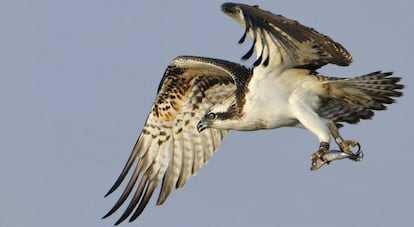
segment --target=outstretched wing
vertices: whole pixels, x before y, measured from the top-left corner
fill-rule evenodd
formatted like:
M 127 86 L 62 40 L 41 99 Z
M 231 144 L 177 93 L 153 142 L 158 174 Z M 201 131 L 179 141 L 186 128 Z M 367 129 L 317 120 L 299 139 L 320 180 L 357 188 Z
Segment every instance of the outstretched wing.
M 320 77 L 324 80 L 323 85 L 326 91 L 322 98 L 323 100 L 322 104 L 317 111 L 320 116 L 335 122 L 344 122 L 353 124 L 357 123 L 362 119 L 369 119 L 373 117 L 376 110 L 386 110 L 386 104 L 390 104 L 395 102 L 395 98 L 402 96 L 402 92 L 400 91 L 404 86 L 399 83 L 401 77 L 393 77 L 391 72 L 384 72 L 378 71 L 368 74 L 352 78 L 344 78 Z
M 245 32 L 239 42 L 240 43 L 244 42 L 247 32 L 254 40 L 253 46 L 241 59 L 247 59 L 251 57 L 255 48 L 256 49 L 257 59 L 253 65 L 257 66 L 260 64 L 274 66 L 282 69 L 291 68 L 305 68 L 313 70 L 317 69 L 324 65 L 330 63 L 342 66 L 348 66 L 352 61 L 352 57 L 344 47 L 330 38 L 318 32 L 313 29 L 300 24 L 299 22 L 286 18 L 281 15 L 275 15 L 268 11 L 261 10 L 258 6 L 252 6 L 243 4 L 229 3 L 222 4 L 222 11 L 237 21 L 245 28 Z
M 156 188 L 162 180 L 160 193 L 156 205 L 162 204 L 166 199 L 174 187 L 179 188 L 184 186 L 190 175 L 195 174 L 217 149 L 228 130 L 207 129 L 199 133 L 196 128 L 197 123 L 205 113 L 208 108 L 236 92 L 237 76 L 248 76 L 248 70 L 240 65 L 222 60 L 187 56 L 182 56 L 174 59 L 167 69 L 160 83 L 157 95 L 144 127 L 128 160 L 118 179 L 106 195 L 110 194 L 118 188 L 130 170 L 134 169 L 127 185 L 119 199 L 114 206 L 104 217 L 111 215 L 122 205 L 136 187 L 128 206 L 116 224 L 120 223 L 131 215 L 130 221 L 135 220 L 142 212 Z

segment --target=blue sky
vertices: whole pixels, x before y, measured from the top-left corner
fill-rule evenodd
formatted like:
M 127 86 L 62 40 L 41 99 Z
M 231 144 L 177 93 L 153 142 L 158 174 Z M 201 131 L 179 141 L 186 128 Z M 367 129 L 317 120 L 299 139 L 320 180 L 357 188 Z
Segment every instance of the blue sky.
M 220 1 L 148 1 L 118 0 L 56 1 L 2 0 L 0 4 L 0 182 L 0 226 L 112 226 L 120 212 L 105 220 L 100 219 L 116 200 L 119 193 L 104 199 L 104 195 L 119 174 L 143 125 L 165 68 L 176 55 L 196 55 L 226 59 L 237 62 L 251 45 L 236 45 L 244 29 L 219 11 Z M 366 158 L 362 162 L 338 161 L 315 172 L 310 172 L 310 155 L 318 146 L 317 138 L 305 130 L 288 128 L 253 132 L 233 132 L 228 135 L 219 150 L 197 176 L 191 178 L 184 188 L 171 194 L 164 206 L 156 207 L 153 199 L 138 221 L 124 226 L 393 226 L 413 226 L 414 194 L 414 154 L 412 150 L 413 122 L 412 62 L 414 17 L 412 13 L 413 3 L 407 0 L 383 1 L 330 1 L 329 0 L 247 1 L 299 21 L 331 37 L 345 46 L 353 54 L 354 62 L 350 67 L 329 66 L 320 70 L 320 74 L 334 76 L 355 76 L 378 70 L 394 71 L 407 86 L 403 97 L 387 111 L 377 113 L 373 120 L 346 127 L 341 131 L 344 137 L 360 140 Z

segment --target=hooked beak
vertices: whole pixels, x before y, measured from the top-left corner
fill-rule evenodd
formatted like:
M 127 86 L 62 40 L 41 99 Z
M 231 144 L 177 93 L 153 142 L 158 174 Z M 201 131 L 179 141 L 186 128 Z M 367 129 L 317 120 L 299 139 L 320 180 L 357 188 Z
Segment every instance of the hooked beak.
M 198 122 L 197 125 L 197 129 L 199 133 L 201 132 L 210 126 L 209 122 L 207 121 L 202 120 Z

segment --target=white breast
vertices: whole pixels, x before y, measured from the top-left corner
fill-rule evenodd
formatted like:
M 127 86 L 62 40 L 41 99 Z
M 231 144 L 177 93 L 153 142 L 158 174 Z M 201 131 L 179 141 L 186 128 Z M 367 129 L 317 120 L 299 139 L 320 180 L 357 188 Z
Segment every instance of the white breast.
M 248 92 L 246 96 L 246 102 L 244 108 L 244 114 L 239 125 L 240 129 L 239 130 L 271 129 L 286 126 L 296 126 L 298 122 L 292 113 L 290 107 L 289 98 L 293 91 L 305 81 L 309 70 L 295 69 L 285 70 L 281 75 L 274 74 L 272 75 L 261 75 L 259 70 L 256 71 L 248 86 Z

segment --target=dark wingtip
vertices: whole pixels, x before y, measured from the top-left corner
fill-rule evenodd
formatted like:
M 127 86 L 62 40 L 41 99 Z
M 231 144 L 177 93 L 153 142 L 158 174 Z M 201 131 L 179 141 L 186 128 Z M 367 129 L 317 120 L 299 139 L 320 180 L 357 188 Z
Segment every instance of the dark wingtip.
M 129 222 L 132 222 L 138 218 L 142 213 L 149 201 L 158 183 L 156 182 L 150 182 L 146 189 L 145 190 L 143 197 L 135 211 L 132 215 L 129 220 Z
M 237 13 L 237 8 L 236 10 L 237 5 L 238 4 L 234 3 L 226 2 L 228 3 L 223 3 L 221 6 L 221 10 L 226 14 L 233 14 Z
M 104 215 L 101 219 L 104 219 L 110 216 L 112 213 L 110 210 L 109 212 Z
M 103 219 L 104 219 L 110 216 L 117 211 L 117 210 L 122 204 L 123 203 L 118 201 L 112 208 L 112 209 L 105 214 L 102 218 Z
M 241 59 L 244 60 L 246 60 L 250 58 L 253 54 L 255 46 L 255 41 L 254 41 L 251 47 L 247 53 L 243 56 L 242 57 Z
M 108 197 L 111 193 L 112 194 L 115 189 L 114 190 L 112 186 L 111 188 L 104 196 L 104 198 Z
M 104 196 L 104 198 L 105 198 L 111 194 L 119 187 L 122 182 L 123 178 L 118 178 L 117 180 L 110 189 Z
M 263 64 L 265 67 L 268 66 L 270 59 L 269 61 L 269 56 L 267 56 L 267 57 L 263 63 Z
M 242 44 L 245 40 L 246 39 L 248 30 L 246 29 L 244 33 L 238 42 L 240 44 Z
M 127 209 L 121 216 L 114 224 L 116 226 L 123 222 L 124 220 L 128 218 L 128 217 L 132 211 L 133 208 L 128 207 Z M 128 209 L 129 208 L 131 209 Z
M 106 197 L 110 195 L 112 193 L 120 186 L 122 182 L 125 178 L 129 171 L 137 156 L 137 151 L 139 151 L 141 147 L 142 143 L 140 143 L 141 139 L 140 141 L 141 135 L 133 149 L 133 150 L 130 155 L 130 156 L 121 173 L 118 177 L 116 181 L 110 189 L 105 195 L 104 197 Z
M 118 219 L 114 224 L 114 226 L 116 226 L 123 222 L 125 220 Z
M 260 55 L 256 60 L 253 65 L 255 66 L 253 67 L 255 67 L 261 64 L 263 59 L 264 49 L 265 48 L 263 48 Z M 266 63 L 265 61 L 264 66 L 267 66 L 268 62 L 268 58 L 265 59 Z
M 260 58 L 257 58 L 255 62 L 253 64 L 254 68 L 255 67 L 261 64 L 262 60 L 262 58 L 263 54 L 262 54 L 258 57 Z

